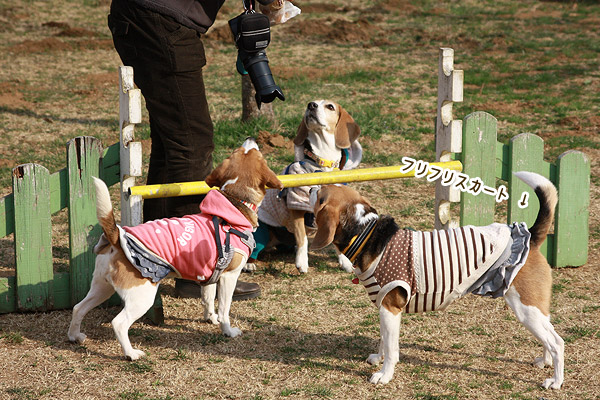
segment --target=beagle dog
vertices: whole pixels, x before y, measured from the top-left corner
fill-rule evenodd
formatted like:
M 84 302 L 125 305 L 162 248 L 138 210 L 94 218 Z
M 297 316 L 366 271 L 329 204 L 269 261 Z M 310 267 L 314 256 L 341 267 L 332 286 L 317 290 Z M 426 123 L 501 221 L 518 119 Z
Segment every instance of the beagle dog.
M 111 322 L 126 359 L 135 360 L 143 356 L 145 352 L 132 347 L 128 334 L 129 327 L 147 312 L 153 304 L 161 280 L 168 277 L 192 279 L 204 284 L 202 292 L 204 307 L 204 318 L 214 324 L 219 324 L 224 335 L 234 337 L 241 334 L 240 330 L 230 325 L 229 313 L 233 294 L 239 274 L 254 246 L 252 231 L 258 224 L 256 211 L 264 197 L 267 187 L 283 189 L 282 183 L 268 167 L 254 140 L 248 139 L 214 170 L 205 180 L 208 186 L 221 188 L 210 191 L 200 205 L 200 213 L 179 218 L 168 218 L 152 221 L 133 227 L 121 227 L 116 224 L 107 186 L 102 180 L 95 178 L 97 216 L 104 233 L 94 250 L 97 255 L 91 287 L 86 297 L 74 307 L 68 337 L 71 342 L 83 343 L 87 336 L 80 331 L 82 319 L 89 311 L 111 297 L 116 290 L 124 304 L 124 308 Z M 217 292 L 219 304 L 217 316 L 214 303 Z
M 348 112 L 339 104 L 329 100 L 316 100 L 309 103 L 293 141 L 295 148 L 295 161 L 283 170 L 281 174 L 295 174 L 321 172 L 328 172 L 335 169 L 346 170 L 356 168 L 360 163 L 362 156 L 362 148 L 358 140 L 360 129 Z M 256 259 L 261 250 L 278 242 L 296 247 L 295 264 L 300 273 L 308 272 L 308 248 L 307 227 L 310 233 L 314 233 L 312 209 L 309 202 L 310 185 L 302 187 L 288 188 L 282 191 L 268 190 L 264 200 L 258 211 L 259 227 L 255 235 L 257 246 L 248 263 Z M 351 266 L 341 265 L 348 270 Z
M 362 283 L 372 301 L 379 310 L 381 338 L 379 352 L 368 357 L 367 362 L 376 365 L 383 361 L 383 367 L 371 376 L 370 382 L 385 384 L 392 379 L 399 356 L 399 331 L 402 312 L 413 313 L 445 309 L 451 302 L 469 293 L 494 297 L 503 297 L 520 322 L 543 344 L 544 356 L 535 359 L 534 364 L 541 368 L 554 364 L 554 375 L 543 382 L 543 388 L 560 389 L 564 378 L 564 341 L 556 332 L 550 321 L 550 300 L 552 288 L 552 278 L 550 266 L 540 251 L 552 223 L 557 202 L 557 190 L 551 182 L 538 174 L 527 172 L 516 172 L 516 176 L 533 188 L 540 202 L 540 209 L 534 225 L 528 230 L 524 223 L 502 224 L 497 223 L 483 227 L 467 226 L 456 229 L 422 232 L 400 229 L 391 216 L 378 214 L 368 201 L 357 192 L 346 186 L 325 186 L 310 193 L 318 227 L 311 249 L 319 249 L 333 243 L 354 266 L 355 283 Z

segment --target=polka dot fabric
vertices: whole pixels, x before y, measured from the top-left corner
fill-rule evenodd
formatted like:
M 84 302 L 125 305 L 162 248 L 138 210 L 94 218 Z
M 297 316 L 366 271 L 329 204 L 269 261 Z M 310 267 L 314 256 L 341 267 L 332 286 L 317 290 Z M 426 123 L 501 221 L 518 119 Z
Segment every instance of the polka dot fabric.
M 409 284 L 411 288 L 411 294 L 415 293 L 417 289 L 416 282 L 414 275 L 413 258 L 412 231 L 408 230 L 401 230 L 395 235 L 394 235 L 388 244 L 377 269 L 376 270 L 374 276 L 381 287 L 393 281 L 401 280 Z

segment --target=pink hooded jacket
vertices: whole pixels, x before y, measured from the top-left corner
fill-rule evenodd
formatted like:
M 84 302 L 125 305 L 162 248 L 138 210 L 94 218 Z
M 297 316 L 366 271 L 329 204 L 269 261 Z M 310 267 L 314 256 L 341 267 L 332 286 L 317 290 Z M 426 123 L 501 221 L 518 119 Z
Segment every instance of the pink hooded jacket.
M 217 190 L 211 190 L 200 205 L 201 214 L 188 215 L 181 218 L 168 218 L 151 221 L 134 227 L 122 227 L 124 231 L 134 237 L 146 247 L 173 267 L 183 279 L 202 281 L 208 280 L 214 271 L 218 256 L 213 225 L 212 217 L 217 216 L 223 219 L 230 227 L 242 232 L 246 231 L 250 232 L 254 229 L 251 224 L 235 206 Z M 230 234 L 230 247 L 242 251 L 247 257 L 251 250 L 237 235 Z M 225 232 L 221 224 L 220 234 L 221 244 L 225 245 Z

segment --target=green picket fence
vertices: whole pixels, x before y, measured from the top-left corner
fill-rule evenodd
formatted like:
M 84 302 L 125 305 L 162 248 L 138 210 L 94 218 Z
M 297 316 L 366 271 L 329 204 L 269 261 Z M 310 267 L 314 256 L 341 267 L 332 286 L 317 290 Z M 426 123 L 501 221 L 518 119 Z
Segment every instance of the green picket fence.
M 97 176 L 104 180 L 109 186 L 119 182 L 119 142 L 104 150 L 96 138 L 84 136 L 75 138 L 67 143 L 67 167 L 51 175 L 45 167 L 35 164 L 24 164 L 13 169 L 13 193 L 0 200 L 0 238 L 14 233 L 15 263 L 15 276 L 0 277 L 0 313 L 20 311 L 42 311 L 69 308 L 84 298 L 89 289 L 94 267 L 93 247 L 102 232 L 97 222 L 95 208 L 95 193 L 91 176 Z M 69 232 L 69 272 L 53 272 L 51 215 L 68 208 Z
M 544 142 L 540 137 L 529 133 L 523 133 L 512 138 L 507 145 L 497 141 L 497 119 L 486 112 L 474 112 L 463 119 L 462 153 L 456 155 L 463 162 L 463 172 L 471 178 L 478 177 L 488 185 L 495 185 L 497 178 L 506 182 L 509 195 L 506 222 L 525 221 L 530 228 L 535 221 L 539 208 L 539 202 L 535 194 L 528 186 L 512 174 L 518 171 L 529 171 L 539 173 L 553 182 L 558 190 L 559 200 L 555 216 L 554 233 L 550 234 L 542 248 L 542 252 L 552 266 L 580 266 L 586 263 L 588 258 L 590 183 L 590 162 L 583 152 L 575 151 L 568 151 L 560 155 L 555 164 L 544 161 Z M 465 192 L 461 192 L 461 203 L 460 225 L 486 225 L 494 222 L 496 202 L 495 197 L 483 194 L 475 195 Z M 521 209 L 518 204 L 524 191 L 529 192 L 529 206 Z

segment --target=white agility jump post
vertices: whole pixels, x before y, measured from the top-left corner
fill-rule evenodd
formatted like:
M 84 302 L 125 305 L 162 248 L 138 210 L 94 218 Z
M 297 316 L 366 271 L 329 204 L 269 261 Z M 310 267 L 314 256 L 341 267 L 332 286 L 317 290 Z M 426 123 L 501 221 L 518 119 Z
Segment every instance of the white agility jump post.
M 120 116 L 119 120 L 120 136 L 120 178 L 121 200 L 121 225 L 128 226 L 134 226 L 142 223 L 142 199 L 138 196 L 129 196 L 128 192 L 130 187 L 135 186 L 135 177 L 142 176 L 142 147 L 140 142 L 135 142 L 134 128 L 136 124 L 141 123 L 141 91 L 134 88 L 133 75 L 133 68 L 129 66 L 121 66 L 119 69 L 119 98 Z
M 453 120 L 453 102 L 463 102 L 463 92 L 464 70 L 454 70 L 454 50 L 450 48 L 440 48 L 439 57 L 437 113 L 436 124 L 436 162 L 447 162 L 452 160 L 452 154 L 462 152 L 462 120 Z M 437 181 L 435 199 L 435 229 L 445 229 L 458 227 L 459 222 L 451 217 L 450 202 L 460 202 L 460 191 L 454 187 L 441 185 L 441 181 Z

